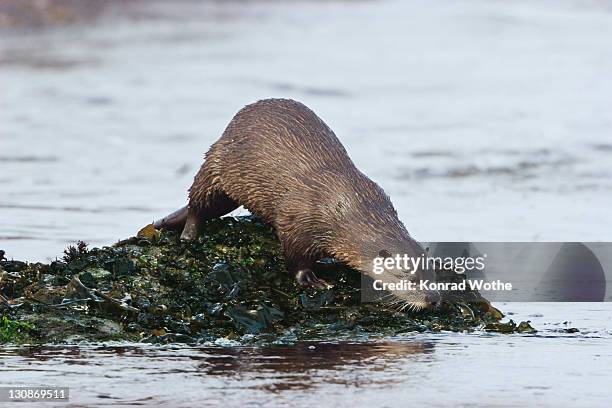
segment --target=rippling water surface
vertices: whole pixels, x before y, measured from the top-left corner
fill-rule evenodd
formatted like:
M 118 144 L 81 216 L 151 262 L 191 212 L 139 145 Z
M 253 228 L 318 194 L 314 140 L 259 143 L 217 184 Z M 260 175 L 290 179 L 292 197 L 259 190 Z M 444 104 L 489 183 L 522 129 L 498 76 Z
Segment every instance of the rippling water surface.
M 607 210 L 611 199 L 612 103 L 612 13 L 609 1 L 529 2 L 442 1 L 322 2 L 131 2 L 128 11 L 111 9 L 100 21 L 35 32 L 3 32 L 0 38 L 0 242 L 10 256 L 21 259 L 52 259 L 68 244 L 81 238 L 95 245 L 107 244 L 134 233 L 140 226 L 182 205 L 193 176 L 208 146 L 217 139 L 235 112 L 246 104 L 265 97 L 289 97 L 302 100 L 331 125 L 360 169 L 387 189 L 408 229 L 421 241 L 553 240 L 558 241 L 611 240 L 612 212 Z
M 536 335 L 459 334 L 448 333 L 414 335 L 348 343 L 304 343 L 258 347 L 161 347 L 137 345 L 106 345 L 0 348 L 0 382 L 4 385 L 70 386 L 70 405 L 75 406 L 255 406 L 285 405 L 290 406 L 425 406 L 516 406 L 578 406 L 582 407 L 609 406 L 610 394 L 612 323 L 609 304 L 512 304 L 500 305 L 517 319 L 529 319 L 542 331 Z M 582 333 L 565 335 L 562 329 L 576 326 Z M 572 316 L 574 320 L 565 323 L 566 316 Z
M 207 149 L 240 107 L 265 97 L 292 97 L 312 107 L 335 131 L 360 169 L 387 189 L 403 221 L 416 238 L 425 241 L 553 240 L 566 241 L 611 240 L 612 158 L 612 4 L 607 1 L 491 2 L 487 1 L 267 2 L 133 2 L 127 10 L 110 8 L 100 20 L 36 31 L 2 31 L 0 42 L 0 247 L 16 259 L 49 260 L 78 239 L 101 246 L 133 234 L 139 227 L 185 203 L 186 190 Z M 609 406 L 612 359 L 610 309 L 607 304 L 511 304 L 499 306 L 546 329 L 535 336 L 436 334 L 349 344 L 305 344 L 251 348 L 162 348 L 138 346 L 85 346 L 3 349 L 0 356 L 1 383 L 70 385 L 75 405 L 192 405 L 290 403 L 305 406 L 345 403 L 400 406 L 414 401 L 428 406 L 451 405 L 456 401 L 478 407 L 502 401 L 504 405 Z M 556 332 L 567 319 L 582 332 L 572 335 Z

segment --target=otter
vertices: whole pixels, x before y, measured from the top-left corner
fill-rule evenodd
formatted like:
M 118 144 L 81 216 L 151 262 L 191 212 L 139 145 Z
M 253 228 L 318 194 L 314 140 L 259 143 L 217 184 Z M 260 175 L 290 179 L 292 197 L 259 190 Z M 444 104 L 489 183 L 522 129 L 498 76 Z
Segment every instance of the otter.
M 357 169 L 333 131 L 311 110 L 303 104 L 290 99 L 265 99 L 246 106 L 235 115 L 219 139 L 210 147 L 189 191 L 188 205 L 154 223 L 155 228 L 182 228 L 181 240 L 194 240 L 202 221 L 227 214 L 242 205 L 257 217 L 272 225 L 282 245 L 287 270 L 300 286 L 326 289 L 329 285 L 313 273 L 314 263 L 324 258 L 332 258 L 376 279 L 398 280 L 407 278 L 405 272 L 374 276 L 371 266 L 373 258 L 379 256 L 392 257 L 396 254 L 406 254 L 417 257 L 425 253 L 424 248 L 411 237 L 383 189 Z M 439 292 L 411 290 L 403 292 L 394 292 L 393 300 L 413 309 L 433 308 L 440 302 Z M 419 271 L 411 278 L 435 280 L 433 272 Z

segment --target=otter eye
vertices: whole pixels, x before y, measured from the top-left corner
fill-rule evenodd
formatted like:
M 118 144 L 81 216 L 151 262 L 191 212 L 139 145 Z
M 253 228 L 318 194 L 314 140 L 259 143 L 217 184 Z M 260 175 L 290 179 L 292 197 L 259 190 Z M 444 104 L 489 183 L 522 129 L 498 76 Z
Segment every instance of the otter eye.
M 386 258 L 391 257 L 391 254 L 386 250 L 380 250 L 378 254 L 379 257 Z

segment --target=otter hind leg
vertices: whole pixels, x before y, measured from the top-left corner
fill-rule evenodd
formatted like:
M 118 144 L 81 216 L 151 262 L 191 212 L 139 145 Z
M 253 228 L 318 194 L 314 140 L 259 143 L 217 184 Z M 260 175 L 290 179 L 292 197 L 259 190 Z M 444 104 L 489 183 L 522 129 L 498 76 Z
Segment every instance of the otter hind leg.
M 187 207 L 187 211 L 185 223 L 181 236 L 182 240 L 190 241 L 196 238 L 202 221 L 220 217 L 234 210 L 240 206 L 238 203 L 233 200 L 225 193 L 219 190 L 215 190 L 205 196 L 203 200 L 196 201 L 192 199 Z
M 187 218 L 188 208 L 189 207 L 185 206 L 170 214 L 165 217 L 154 222 L 153 225 L 156 229 L 164 229 L 179 230 L 183 228 Z

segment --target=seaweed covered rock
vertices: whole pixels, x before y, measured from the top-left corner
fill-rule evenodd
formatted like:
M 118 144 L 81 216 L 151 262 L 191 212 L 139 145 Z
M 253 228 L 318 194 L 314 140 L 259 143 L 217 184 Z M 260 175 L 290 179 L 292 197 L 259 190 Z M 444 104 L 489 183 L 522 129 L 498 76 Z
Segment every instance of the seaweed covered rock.
M 360 302 L 360 273 L 333 262 L 324 262 L 317 265 L 316 274 L 335 284 L 333 288 L 325 290 L 300 289 L 286 274 L 280 245 L 271 227 L 252 217 L 226 218 L 208 221 L 199 238 L 193 242 L 182 242 L 176 233 L 147 226 L 135 236 L 108 247 L 88 249 L 84 242 L 67 249 L 63 258 L 48 264 L 0 260 L 0 312 L 6 332 L 16 333 L 0 336 L 0 342 L 63 342 L 120 340 L 155 342 L 249 342 L 292 341 L 308 339 L 334 339 L 393 335 L 399 333 L 447 330 L 460 331 L 492 326 L 503 316 L 476 293 L 466 293 L 464 298 L 448 300 L 435 312 L 404 313 L 380 304 Z M 445 279 L 457 279 L 457 275 L 451 274 Z

